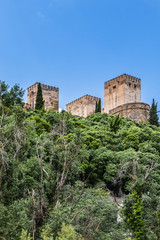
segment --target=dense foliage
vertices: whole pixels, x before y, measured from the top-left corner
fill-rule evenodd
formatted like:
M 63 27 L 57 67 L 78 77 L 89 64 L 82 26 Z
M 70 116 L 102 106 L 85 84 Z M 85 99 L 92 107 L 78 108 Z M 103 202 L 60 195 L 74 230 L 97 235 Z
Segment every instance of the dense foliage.
M 9 87 L 5 82 L 0 80 L 0 104 L 2 104 L 6 107 L 11 108 L 16 104 L 20 104 L 19 105 L 23 106 L 24 102 L 23 104 L 22 98 L 24 94 L 24 90 L 17 84 L 16 83 L 13 87 L 9 88 Z
M 112 116 L 107 114 L 96 113 L 85 119 L 73 116 L 65 111 L 58 113 L 53 111 L 35 110 L 24 111 L 20 106 L 16 105 L 8 111 L 2 104 L 0 119 L 0 239 L 13 240 L 61 240 L 65 239 L 84 240 L 119 240 L 130 239 L 139 240 L 143 239 L 150 240 L 160 240 L 160 128 L 148 123 L 136 123 L 130 120 Z

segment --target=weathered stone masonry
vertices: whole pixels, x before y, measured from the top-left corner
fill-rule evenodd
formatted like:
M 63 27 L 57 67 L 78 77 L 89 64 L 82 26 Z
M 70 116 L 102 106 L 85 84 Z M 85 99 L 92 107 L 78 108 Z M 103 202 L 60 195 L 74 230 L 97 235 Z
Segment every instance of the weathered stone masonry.
M 141 102 L 141 79 L 125 74 L 122 75 L 111 80 L 107 82 L 105 82 L 104 87 L 104 112 L 107 113 L 115 115 L 119 115 L 122 117 L 129 118 L 133 120 L 138 122 L 143 121 L 148 121 L 149 117 L 150 106 L 148 104 L 142 103 Z
M 124 74 L 120 76 L 113 79 L 109 81 L 105 82 L 104 87 L 104 112 L 109 113 L 110 110 L 118 106 L 128 103 L 137 102 L 141 102 L 141 80 L 138 78 L 133 77 L 126 74 Z
M 59 110 L 59 88 L 57 88 L 50 86 L 42 84 L 41 83 L 42 92 L 44 103 L 44 105 L 46 110 L 53 109 L 57 111 Z M 38 83 L 36 83 L 28 88 L 27 89 L 27 107 L 32 108 L 30 109 L 35 109 L 36 99 L 38 88 Z
M 123 105 L 122 105 L 115 108 L 109 111 L 109 114 L 118 115 L 121 117 L 129 118 L 137 122 L 143 122 L 148 121 L 149 117 L 150 107 L 148 104 L 144 103 L 128 103 Z
M 119 76 L 104 83 L 104 109 L 100 112 L 116 115 L 118 115 L 122 117 L 129 118 L 137 122 L 144 121 L 148 121 L 149 117 L 150 107 L 148 104 L 141 102 L 141 79 L 126 74 L 122 74 L 124 75 Z M 99 102 L 100 98 L 91 96 L 90 95 L 86 95 L 66 105 L 66 111 L 74 115 L 84 117 L 84 118 L 94 113 L 95 111 L 96 102 Z M 43 97 L 44 101 L 45 109 L 50 110 L 48 109 L 53 109 L 57 111 L 59 110 L 59 89 L 48 85 L 41 84 Z M 33 109 L 35 108 L 37 92 L 38 88 L 38 83 L 33 84 L 35 85 L 30 86 L 27 90 L 27 103 L 25 108 L 29 108 Z
M 66 105 L 66 111 L 71 113 L 72 114 L 77 116 L 86 117 L 94 113 L 95 111 L 96 101 L 97 103 L 100 99 L 101 98 L 90 96 L 91 95 L 86 95 Z

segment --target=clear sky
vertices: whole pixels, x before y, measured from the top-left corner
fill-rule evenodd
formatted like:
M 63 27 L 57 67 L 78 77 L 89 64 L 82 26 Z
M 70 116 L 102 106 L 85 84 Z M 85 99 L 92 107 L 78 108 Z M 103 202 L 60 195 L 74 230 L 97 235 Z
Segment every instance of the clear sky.
M 36 82 L 40 82 L 46 84 L 59 87 L 60 91 L 60 107 L 64 109 L 65 104 L 80 97 L 85 94 L 101 97 L 103 104 L 104 88 L 104 82 L 124 73 L 138 77 L 142 79 L 142 101 L 151 104 L 153 97 L 158 102 L 160 107 L 160 4 L 160 0 L 0 0 L 0 79 L 4 81 L 11 86 L 17 82 L 25 89 Z

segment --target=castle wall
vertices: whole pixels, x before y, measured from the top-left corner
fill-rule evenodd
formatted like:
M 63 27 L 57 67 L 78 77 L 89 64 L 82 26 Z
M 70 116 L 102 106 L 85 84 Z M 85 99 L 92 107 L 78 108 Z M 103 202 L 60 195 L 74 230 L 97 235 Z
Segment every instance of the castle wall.
M 59 110 L 59 89 L 54 87 L 42 84 L 41 84 L 43 100 L 44 100 L 44 105 L 46 110 L 53 109 L 57 111 Z M 35 84 L 28 88 L 27 89 L 27 105 L 30 106 L 31 109 L 35 109 L 36 99 L 38 88 L 38 83 L 35 83 Z
M 145 122 L 149 120 L 150 106 L 147 104 L 139 102 L 140 103 L 136 102 L 134 103 L 130 103 L 122 105 L 110 110 L 109 113 L 109 114 L 118 115 L 121 117 L 128 118 L 137 122 Z
M 66 105 L 66 111 L 69 112 L 73 115 L 84 117 L 84 118 L 94 113 L 95 111 L 96 102 L 97 102 L 101 99 L 99 98 L 88 95 L 86 95 Z
M 124 104 L 129 103 L 136 102 L 140 102 L 141 100 L 141 80 L 132 76 L 125 74 L 122 75 L 111 80 L 107 82 L 105 82 L 104 87 L 104 112 L 109 113 L 110 110 Z

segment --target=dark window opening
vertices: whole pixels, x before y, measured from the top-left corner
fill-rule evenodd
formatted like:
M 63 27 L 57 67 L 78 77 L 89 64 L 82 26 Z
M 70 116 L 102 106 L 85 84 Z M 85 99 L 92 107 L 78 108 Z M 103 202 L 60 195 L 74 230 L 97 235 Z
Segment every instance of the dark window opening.
M 113 89 L 117 88 L 115 87 L 117 86 L 113 86 Z
M 131 86 L 131 83 L 129 83 L 129 86 Z
M 134 89 L 135 88 L 138 86 L 134 85 Z

